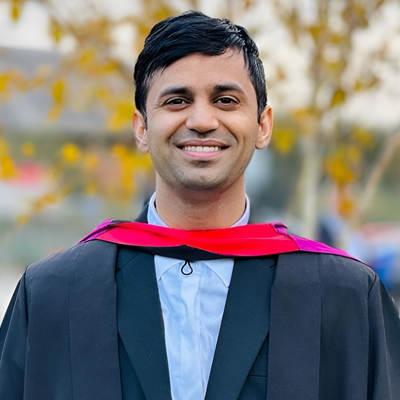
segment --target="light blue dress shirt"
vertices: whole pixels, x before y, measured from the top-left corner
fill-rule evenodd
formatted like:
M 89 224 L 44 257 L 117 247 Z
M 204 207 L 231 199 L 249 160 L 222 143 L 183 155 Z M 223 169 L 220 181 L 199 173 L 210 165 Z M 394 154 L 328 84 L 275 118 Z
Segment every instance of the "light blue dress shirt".
M 154 259 L 159 292 L 164 322 L 166 347 L 170 376 L 171 392 L 173 400 L 200 400 L 204 399 L 222 318 L 233 269 L 234 259 L 207 260 L 191 262 L 193 273 L 187 265 L 182 271 L 191 274 L 185 275 L 180 271 L 186 261 L 156 255 Z M 166 226 L 156 211 L 155 202 L 155 192 L 150 199 L 147 218 L 149 224 Z M 234 226 L 247 224 L 249 219 L 249 201 L 246 196 L 246 206 L 244 214 Z

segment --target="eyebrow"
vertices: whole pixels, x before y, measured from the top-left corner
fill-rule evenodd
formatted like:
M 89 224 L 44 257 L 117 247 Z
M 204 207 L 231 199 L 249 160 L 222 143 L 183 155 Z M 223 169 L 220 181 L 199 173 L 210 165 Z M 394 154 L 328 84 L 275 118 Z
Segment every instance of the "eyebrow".
M 244 93 L 244 92 L 243 88 L 239 85 L 235 83 L 228 83 L 224 84 L 220 84 L 215 86 L 213 92 L 215 94 L 222 93 L 220 92 L 234 91 L 242 93 Z
M 188 96 L 192 94 L 191 90 L 184 86 L 171 86 L 167 87 L 160 93 L 159 98 L 166 96 L 173 95 L 184 95 Z M 244 91 L 241 86 L 235 83 L 222 83 L 224 84 L 219 84 L 215 86 L 213 90 L 213 94 L 217 94 L 222 92 L 233 91 L 244 93 Z
M 178 94 L 183 95 L 189 95 L 191 92 L 187 87 L 183 86 L 171 86 L 166 88 L 160 93 L 159 97 L 161 98 L 165 96 Z

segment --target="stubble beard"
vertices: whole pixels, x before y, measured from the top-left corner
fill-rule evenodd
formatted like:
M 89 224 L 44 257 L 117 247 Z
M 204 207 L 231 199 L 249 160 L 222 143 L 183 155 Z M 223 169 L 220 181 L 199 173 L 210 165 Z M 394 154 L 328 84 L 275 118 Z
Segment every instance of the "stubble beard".
M 221 193 L 227 189 L 239 179 L 242 174 L 244 174 L 245 168 L 241 171 L 236 171 L 237 178 L 234 180 L 230 179 L 231 175 L 229 170 L 215 171 L 207 171 L 210 164 L 208 161 L 199 161 L 194 170 L 185 170 L 178 166 L 171 166 L 170 172 L 173 177 L 170 182 L 176 190 L 183 190 L 196 192 Z M 164 177 L 164 179 L 168 181 L 168 177 Z

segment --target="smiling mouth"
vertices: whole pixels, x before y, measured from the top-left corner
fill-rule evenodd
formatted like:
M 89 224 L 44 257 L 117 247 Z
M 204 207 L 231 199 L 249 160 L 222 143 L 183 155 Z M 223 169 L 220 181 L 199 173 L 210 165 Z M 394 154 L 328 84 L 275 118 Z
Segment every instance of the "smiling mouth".
M 196 152 L 201 152 L 208 153 L 220 151 L 225 149 L 228 147 L 210 146 L 177 146 L 181 149 L 185 151 Z

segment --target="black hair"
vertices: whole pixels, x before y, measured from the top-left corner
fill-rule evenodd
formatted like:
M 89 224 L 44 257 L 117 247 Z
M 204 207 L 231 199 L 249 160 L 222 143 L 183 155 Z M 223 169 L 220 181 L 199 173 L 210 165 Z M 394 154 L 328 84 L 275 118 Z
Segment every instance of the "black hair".
M 178 16 L 168 18 L 156 24 L 152 29 L 145 41 L 143 51 L 139 54 L 134 71 L 134 81 L 136 86 L 135 99 L 136 106 L 146 120 L 146 103 L 150 81 L 156 72 L 164 69 L 179 59 L 194 53 L 201 53 L 207 55 L 220 55 L 226 52 L 229 47 L 242 51 L 257 98 L 258 114 L 259 119 L 267 103 L 267 95 L 264 71 L 256 44 L 250 37 L 245 28 L 234 24 L 227 19 L 212 18 L 196 11 L 188 11 Z

